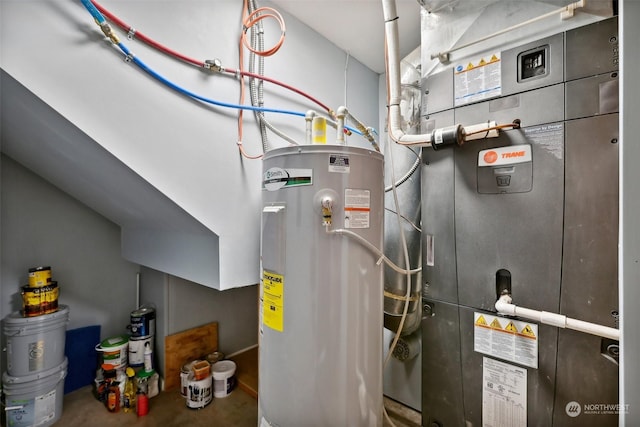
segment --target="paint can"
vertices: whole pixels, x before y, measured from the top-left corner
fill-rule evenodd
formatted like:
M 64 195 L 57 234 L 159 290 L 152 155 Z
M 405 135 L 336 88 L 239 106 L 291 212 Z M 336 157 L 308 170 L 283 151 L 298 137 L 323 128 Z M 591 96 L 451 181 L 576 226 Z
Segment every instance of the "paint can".
M 5 372 L 2 377 L 3 389 L 5 400 L 6 421 L 8 426 L 17 427 L 29 427 L 33 426 L 46 427 L 52 425 L 58 421 L 62 414 L 64 391 L 64 379 L 67 374 L 68 361 L 65 357 L 62 363 L 52 369 L 25 376 L 12 376 Z
M 150 307 L 142 307 L 131 312 L 130 321 L 131 337 L 142 337 L 155 335 L 155 309 Z
M 154 338 L 151 334 L 150 336 L 146 336 L 138 337 L 131 336 L 129 340 L 129 365 L 135 368 L 144 366 L 144 353 L 146 344 L 149 343 L 152 349 L 154 345 Z
M 212 401 L 213 396 L 212 389 L 212 378 L 210 375 L 200 380 L 196 380 L 192 371 L 187 378 L 187 386 L 186 405 L 190 408 L 203 408 Z
M 188 381 L 189 375 L 192 371 L 192 367 L 197 361 L 195 360 L 190 362 L 183 365 L 181 369 L 180 377 L 181 383 L 181 395 L 186 398 L 188 397 L 188 387 L 189 383 Z
M 60 305 L 60 309 L 56 312 L 35 317 L 23 317 L 19 311 L 6 316 L 3 323 L 3 332 L 6 338 L 7 362 L 7 371 L 9 375 L 16 377 L 28 375 L 41 371 L 53 369 L 61 364 L 64 360 L 64 352 L 66 336 L 66 328 L 69 318 L 69 306 Z
M 113 365 L 116 369 L 126 367 L 128 360 L 128 355 L 129 337 L 125 335 L 108 338 L 95 346 L 95 351 L 102 353 L 103 364 L 104 363 Z
M 22 311 L 24 317 L 32 317 L 52 313 L 58 310 L 58 305 L 59 289 L 56 281 L 51 281 L 48 285 L 37 287 L 32 287 L 28 285 L 22 287 L 23 310 Z
M 50 284 L 52 275 L 51 274 L 51 266 L 41 267 L 36 267 L 28 269 L 28 282 L 30 287 L 41 287 Z
M 235 378 L 234 376 L 236 368 L 235 362 L 228 360 L 223 360 L 212 365 L 212 369 L 214 384 L 214 396 L 217 398 L 222 398 L 227 396 L 232 392 L 235 387 Z

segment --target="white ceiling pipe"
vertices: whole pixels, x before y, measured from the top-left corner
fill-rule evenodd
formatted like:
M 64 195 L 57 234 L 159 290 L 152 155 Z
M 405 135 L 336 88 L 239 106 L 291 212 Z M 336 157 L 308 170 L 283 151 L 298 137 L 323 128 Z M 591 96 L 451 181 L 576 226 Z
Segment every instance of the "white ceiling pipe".
M 505 315 L 516 316 L 556 327 L 570 329 L 618 341 L 620 340 L 620 333 L 618 329 L 570 318 L 559 314 L 543 311 L 539 311 L 520 307 L 513 304 L 510 295 L 502 295 L 494 305 L 499 314 Z
M 466 48 L 490 39 L 506 33 L 556 15 L 560 14 L 563 20 L 574 16 L 575 10 L 585 7 L 585 0 L 580 0 L 561 8 L 526 21 L 512 26 L 496 32 L 470 42 L 456 47 L 446 51 L 430 55 L 431 60 L 438 58 L 441 62 L 445 63 L 449 62 L 450 53 Z

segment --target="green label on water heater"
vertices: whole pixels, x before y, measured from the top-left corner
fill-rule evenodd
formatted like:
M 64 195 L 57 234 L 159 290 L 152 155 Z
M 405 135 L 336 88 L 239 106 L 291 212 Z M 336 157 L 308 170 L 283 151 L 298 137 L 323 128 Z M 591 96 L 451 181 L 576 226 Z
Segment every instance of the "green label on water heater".
M 274 191 L 284 187 L 291 187 L 305 185 L 312 185 L 312 179 L 313 169 L 284 169 L 277 167 L 273 167 L 264 172 L 263 177 L 263 184 L 262 182 L 263 189 L 270 191 Z

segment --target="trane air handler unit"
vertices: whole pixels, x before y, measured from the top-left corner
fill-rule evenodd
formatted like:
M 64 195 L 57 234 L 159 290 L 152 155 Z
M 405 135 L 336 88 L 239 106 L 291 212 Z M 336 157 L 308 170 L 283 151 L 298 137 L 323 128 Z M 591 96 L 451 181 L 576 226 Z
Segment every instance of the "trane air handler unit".
M 423 296 L 424 316 L 422 323 L 422 409 L 424 426 L 456 427 L 475 426 L 511 427 L 618 426 L 618 370 L 618 342 L 513 316 L 500 316 L 493 306 L 501 295 L 509 294 L 515 304 L 616 328 L 618 315 L 617 268 L 618 206 L 618 63 L 617 18 L 611 18 L 504 51 L 494 50 L 426 78 L 423 83 L 423 131 L 456 123 L 521 120 L 521 128 L 505 131 L 497 138 L 465 145 L 463 149 L 444 151 L 423 150 L 422 181 Z
M 366 245 L 381 249 L 383 244 L 384 193 L 383 182 L 383 155 L 372 150 L 342 145 L 303 145 L 276 149 L 266 152 L 263 162 L 263 201 L 261 254 L 262 270 L 260 339 L 259 426 L 382 426 L 382 354 L 383 306 L 382 265 L 377 264 L 380 257 Z

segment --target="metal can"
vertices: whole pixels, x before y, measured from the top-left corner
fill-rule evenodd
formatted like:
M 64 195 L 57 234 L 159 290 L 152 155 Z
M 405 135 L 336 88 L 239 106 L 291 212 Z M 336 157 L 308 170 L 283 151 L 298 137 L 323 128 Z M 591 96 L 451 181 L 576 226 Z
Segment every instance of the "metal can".
M 58 310 L 58 300 L 59 292 L 57 282 L 53 281 L 48 284 L 48 285 L 40 287 L 33 287 L 26 285 L 22 287 L 23 310 L 22 311 L 24 317 L 32 317 L 52 313 Z
M 142 307 L 131 312 L 130 324 L 131 334 L 132 337 L 143 337 L 155 335 L 155 312 L 154 308 L 148 307 Z
M 188 392 L 189 380 L 188 382 L 189 375 L 196 360 L 190 362 L 183 365 L 181 369 L 180 375 L 181 385 L 181 395 L 186 398 L 187 398 L 189 394 Z
M 41 287 L 50 284 L 51 280 L 51 266 L 40 266 L 28 269 L 29 285 L 31 287 Z

